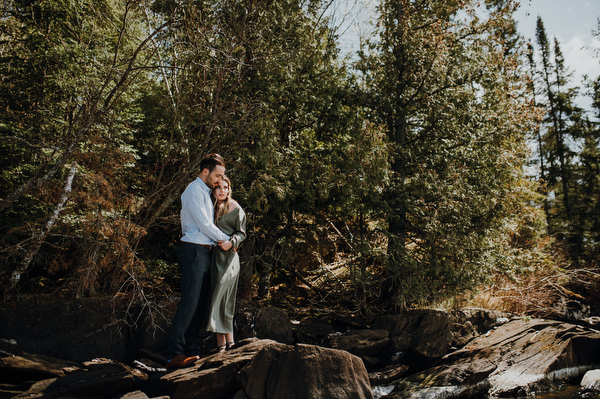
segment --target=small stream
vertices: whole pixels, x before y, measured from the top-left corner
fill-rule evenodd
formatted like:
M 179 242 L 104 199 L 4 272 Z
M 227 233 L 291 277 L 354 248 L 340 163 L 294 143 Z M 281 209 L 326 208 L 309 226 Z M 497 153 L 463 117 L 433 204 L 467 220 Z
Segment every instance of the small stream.
M 580 386 L 576 385 L 569 385 L 553 391 L 541 393 L 531 396 L 515 398 L 518 399 L 600 399 L 600 393 L 583 392 Z M 393 391 L 393 386 L 388 386 L 384 387 L 375 387 L 373 391 L 374 397 L 376 399 L 384 399 Z
M 538 395 L 526 397 L 528 399 L 584 399 L 600 399 L 600 393 L 583 392 L 580 386 L 568 385 L 558 390 L 550 392 L 537 394 Z M 526 399 L 524 398 L 518 398 L 521 399 Z

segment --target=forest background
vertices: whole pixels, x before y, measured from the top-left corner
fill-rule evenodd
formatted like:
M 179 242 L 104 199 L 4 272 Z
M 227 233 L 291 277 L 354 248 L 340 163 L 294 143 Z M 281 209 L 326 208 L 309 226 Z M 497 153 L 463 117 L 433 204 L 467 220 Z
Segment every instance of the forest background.
M 363 314 L 398 311 L 415 306 L 454 307 L 468 304 L 545 316 L 576 308 L 598 315 L 600 231 L 600 76 L 573 83 L 558 41 L 547 36 L 542 20 L 538 18 L 535 42 L 526 41 L 517 31 L 513 15 L 518 5 L 510 0 L 486 0 L 484 6 L 469 0 L 380 0 L 372 31 L 354 55 L 341 54 L 335 2 L 316 0 L 121 0 L 2 0 L 0 12 L 0 276 L 3 286 L 3 307 L 47 300 L 105 295 L 150 305 L 178 293 L 178 271 L 174 254 L 180 235 L 179 198 L 186 185 L 197 176 L 201 157 L 215 151 L 225 157 L 234 195 L 248 214 L 248 238 L 241 247 L 240 298 L 312 309 L 324 308 Z M 591 98 L 592 109 L 578 108 L 575 98 L 583 92 Z

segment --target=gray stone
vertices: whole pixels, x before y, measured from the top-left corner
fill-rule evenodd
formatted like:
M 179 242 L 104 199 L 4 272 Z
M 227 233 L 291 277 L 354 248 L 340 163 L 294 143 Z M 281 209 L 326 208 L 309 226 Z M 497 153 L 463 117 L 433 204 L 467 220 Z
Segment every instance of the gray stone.
M 586 372 L 580 384 L 582 388 L 588 391 L 600 392 L 600 369 L 592 370 Z

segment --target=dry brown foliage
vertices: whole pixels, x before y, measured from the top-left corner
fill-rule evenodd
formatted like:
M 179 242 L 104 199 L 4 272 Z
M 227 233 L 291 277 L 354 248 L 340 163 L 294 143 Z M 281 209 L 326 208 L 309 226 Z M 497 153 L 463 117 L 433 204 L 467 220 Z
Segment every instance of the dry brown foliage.
M 504 311 L 521 315 L 529 315 L 537 317 L 558 318 L 573 318 L 580 319 L 588 316 L 590 305 L 594 304 L 600 284 L 600 270 L 596 267 L 568 269 L 557 268 L 553 269 L 540 269 L 520 279 L 510 279 L 505 276 L 499 276 L 494 284 L 483 289 L 469 301 L 467 305 Z

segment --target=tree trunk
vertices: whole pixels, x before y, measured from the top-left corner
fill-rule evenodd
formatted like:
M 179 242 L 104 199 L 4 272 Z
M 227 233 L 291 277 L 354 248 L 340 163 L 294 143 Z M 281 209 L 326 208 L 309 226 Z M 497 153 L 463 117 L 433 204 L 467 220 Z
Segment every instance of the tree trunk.
M 67 200 L 72 188 L 72 182 L 78 166 L 76 162 L 73 162 L 69 172 L 63 192 L 58 202 L 57 206 L 50 217 L 43 231 L 36 237 L 34 237 L 33 242 L 25 254 L 22 260 L 12 273 L 10 278 L 8 290 L 12 290 L 18 283 L 22 275 L 28 268 L 33 258 L 40 248 L 44 240 L 54 225 Z

